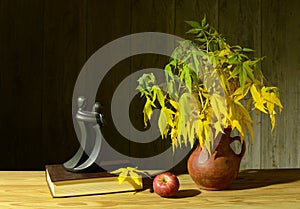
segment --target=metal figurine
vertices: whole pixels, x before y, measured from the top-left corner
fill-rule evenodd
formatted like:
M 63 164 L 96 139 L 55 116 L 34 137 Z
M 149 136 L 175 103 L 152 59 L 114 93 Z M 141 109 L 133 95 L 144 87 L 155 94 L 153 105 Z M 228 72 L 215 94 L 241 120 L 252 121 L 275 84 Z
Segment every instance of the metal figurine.
M 79 97 L 77 101 L 78 106 L 78 110 L 76 114 L 76 119 L 80 129 L 81 134 L 80 139 L 80 147 L 74 156 L 69 160 L 62 165 L 69 171 L 74 172 L 83 172 L 97 167 L 98 170 L 102 168 L 98 167 L 95 162 L 99 155 L 102 141 L 100 127 L 104 126 L 103 125 L 103 115 L 104 114 L 100 113 L 102 107 L 99 103 L 95 103 L 91 112 L 86 110 L 85 111 L 86 105 L 86 97 Z M 91 151 L 88 156 L 85 152 L 88 146 L 92 139 L 90 138 L 94 138 L 94 144 Z

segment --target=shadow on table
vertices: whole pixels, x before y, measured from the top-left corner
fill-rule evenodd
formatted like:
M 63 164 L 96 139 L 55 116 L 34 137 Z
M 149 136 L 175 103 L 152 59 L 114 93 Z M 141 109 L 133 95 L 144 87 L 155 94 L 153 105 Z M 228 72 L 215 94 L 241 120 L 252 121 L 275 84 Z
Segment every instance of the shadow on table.
M 180 190 L 175 194 L 176 195 L 170 198 L 184 198 L 193 197 L 198 195 L 202 192 L 200 190 L 194 189 L 182 189 L 184 190 Z
M 193 197 L 198 195 L 202 192 L 200 190 L 196 189 L 182 189 L 178 191 L 175 196 L 169 198 L 184 198 Z M 153 189 L 152 185 L 153 183 L 153 179 L 151 179 L 145 178 L 147 179 L 143 179 L 143 183 L 144 187 L 142 191 L 150 189 L 148 190 L 152 193 L 154 192 Z
M 230 186 L 227 190 L 237 190 L 250 189 L 268 186 L 270 185 L 286 183 L 292 182 L 300 180 L 300 169 L 265 169 L 261 170 L 245 170 L 240 172 L 237 178 Z

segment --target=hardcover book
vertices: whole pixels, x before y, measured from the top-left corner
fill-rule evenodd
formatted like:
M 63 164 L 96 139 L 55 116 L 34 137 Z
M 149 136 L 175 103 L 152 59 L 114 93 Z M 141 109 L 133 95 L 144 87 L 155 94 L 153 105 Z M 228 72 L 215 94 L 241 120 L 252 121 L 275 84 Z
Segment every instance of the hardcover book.
M 53 197 L 60 197 L 77 196 L 84 195 L 101 194 L 122 192 L 142 190 L 144 185 L 138 185 L 130 178 L 128 178 L 121 184 L 118 183 L 118 176 L 107 172 L 101 172 L 79 173 L 74 173 L 66 170 L 60 163 L 56 165 L 46 165 L 46 180 L 51 193 Z

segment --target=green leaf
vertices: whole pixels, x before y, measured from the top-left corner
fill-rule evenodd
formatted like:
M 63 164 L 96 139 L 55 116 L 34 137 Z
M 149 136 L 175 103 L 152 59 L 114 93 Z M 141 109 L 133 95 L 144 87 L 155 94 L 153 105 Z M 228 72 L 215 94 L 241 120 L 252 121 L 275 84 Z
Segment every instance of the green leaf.
M 231 47 L 237 49 L 241 51 L 242 51 L 242 47 L 238 45 L 234 45 L 236 46 Z
M 197 40 L 201 42 L 206 42 L 207 40 L 205 37 L 203 31 L 201 31 L 194 37 L 198 37 L 194 39 Z M 204 38 L 201 37 L 203 37 L 204 35 Z
M 241 68 L 240 67 L 240 72 L 239 79 L 240 85 L 242 89 L 243 91 L 244 89 L 247 78 L 247 73 L 245 69 Z
M 232 78 L 234 78 L 239 74 L 241 69 L 240 66 L 241 65 L 237 65 L 233 70 L 231 73 L 230 78 L 229 76 L 228 80 Z
M 166 74 L 167 78 L 168 77 L 173 75 L 171 66 L 169 65 L 171 64 L 169 64 L 165 66 L 164 70 Z
M 194 21 L 185 21 L 187 24 L 194 28 L 201 28 L 200 24 L 198 23 L 200 22 Z
M 189 30 L 185 33 L 192 34 L 197 34 L 202 30 L 198 28 L 193 28 Z
M 237 64 L 237 55 L 232 55 L 234 56 L 229 57 L 228 62 L 229 65 L 236 64 Z
M 254 52 L 254 50 L 249 48 L 243 48 L 242 51 L 247 52 Z
M 201 22 L 201 26 L 204 27 L 206 24 L 206 15 L 205 15 Z
M 185 83 L 190 93 L 191 91 L 192 93 L 192 82 L 191 75 L 189 73 L 185 73 Z
M 244 54 L 240 54 L 239 53 L 240 57 L 246 58 L 244 59 L 248 59 L 250 58 L 246 55 Z
M 243 70 L 245 70 L 247 74 L 253 82 L 255 79 L 253 72 L 254 71 L 250 68 L 249 63 L 249 61 L 245 61 L 244 63 L 243 61 Z
M 198 71 L 199 67 L 199 64 L 200 66 L 199 60 L 196 54 L 193 54 L 192 56 L 193 60 L 192 58 L 193 61 L 191 69 L 193 73 L 194 72 L 198 77 L 199 69 Z

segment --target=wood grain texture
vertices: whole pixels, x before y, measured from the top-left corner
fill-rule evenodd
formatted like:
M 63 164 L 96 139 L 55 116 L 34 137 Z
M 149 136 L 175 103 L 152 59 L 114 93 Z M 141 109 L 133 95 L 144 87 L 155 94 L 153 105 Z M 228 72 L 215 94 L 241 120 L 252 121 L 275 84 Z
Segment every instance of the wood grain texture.
M 268 56 L 267 57 L 263 64 L 263 71 L 270 82 L 270 84 L 279 86 L 281 93 L 281 97 L 284 108 L 283 112 L 279 115 L 276 127 L 272 135 L 270 132 L 269 118 L 265 114 L 262 120 L 262 139 L 264 142 L 262 145 L 262 163 L 261 167 L 267 168 L 270 167 L 291 167 L 296 166 L 299 158 L 298 152 L 299 152 L 298 145 L 299 139 L 296 135 L 297 125 L 297 106 L 300 106 L 297 102 L 297 91 L 299 95 L 299 89 L 295 90 L 297 79 L 296 73 L 299 68 L 299 56 L 297 52 L 299 49 L 299 38 L 296 34 L 299 29 L 299 22 L 295 15 L 296 13 L 297 5 L 284 3 L 279 1 L 278 2 L 262 1 L 262 13 L 266 15 L 262 19 L 262 53 Z
M 299 110 L 300 106 L 299 99 L 299 88 L 297 88 L 297 84 L 299 86 L 300 59 L 300 55 L 298 52 L 300 48 L 300 41 L 299 37 L 300 31 L 300 22 L 298 17 L 297 17 L 300 6 L 298 2 L 293 1 L 288 5 L 287 12 L 285 16 L 286 24 L 285 32 L 287 37 L 284 42 L 285 46 L 285 51 L 284 55 L 285 63 L 285 67 L 291 70 L 285 71 L 286 75 L 286 84 L 285 91 L 281 93 L 286 94 L 286 101 L 285 110 L 283 114 L 286 114 L 286 119 L 284 120 L 284 124 L 281 130 L 284 131 L 284 138 L 283 146 L 285 150 L 290 150 L 287 152 L 281 153 L 280 159 L 281 159 L 279 167 L 292 167 L 300 163 L 300 147 L 299 120 Z
M 184 38 L 188 37 L 186 33 L 190 27 L 189 25 L 184 22 L 186 21 L 192 20 L 197 21 L 201 21 L 204 16 L 208 17 L 207 18 L 208 23 L 216 28 L 218 28 L 218 22 L 219 4 L 219 0 L 204 1 L 194 0 L 176 0 L 175 3 L 176 7 L 175 16 L 176 20 L 175 29 L 175 34 L 183 38 Z
M 132 20 L 131 29 L 131 33 L 150 32 L 158 32 L 172 34 L 174 33 L 175 17 L 174 11 L 175 9 L 175 5 L 173 0 L 167 0 L 163 1 L 153 0 L 145 1 L 141 0 L 132 1 L 132 7 L 131 14 Z M 146 143 L 140 138 L 138 143 L 131 143 L 130 148 L 130 154 L 137 157 L 149 157 L 154 156 L 163 152 L 171 146 L 169 139 L 161 140 L 161 137 L 157 137 Z M 142 54 L 131 57 L 131 73 L 132 73 L 149 68 L 163 69 L 166 64 L 169 60 L 169 57 L 156 54 Z M 137 112 L 136 109 L 142 110 L 143 105 L 145 101 L 140 101 L 140 94 L 134 99 L 136 108 L 132 107 L 134 111 L 130 112 L 132 121 L 138 121 L 142 122 L 136 127 L 140 130 L 144 131 L 145 129 L 143 122 L 143 111 Z M 147 46 L 156 45 L 158 44 L 154 42 L 144 42 L 142 47 L 147 48 Z M 157 123 L 158 117 L 153 117 L 150 123 L 154 126 L 153 124 Z M 162 159 L 157 164 L 163 165 L 166 159 Z M 162 51 L 167 49 L 166 44 L 161 45 Z M 137 81 L 131 79 L 130 83 L 134 83 L 137 87 Z M 153 132 L 159 133 L 158 128 Z M 159 135 L 152 132 L 151 135 Z M 131 89 L 132 92 L 135 89 Z M 157 167 L 152 169 L 158 169 Z
M 43 28 L 44 32 L 43 53 L 43 92 L 42 99 L 43 103 L 42 108 L 42 125 L 43 137 L 38 140 L 43 142 L 44 151 L 43 153 L 45 164 L 58 163 L 62 163 L 72 156 L 75 152 L 79 145 L 73 128 L 72 115 L 72 95 L 77 76 L 84 62 L 85 55 L 81 51 L 85 44 L 84 36 L 80 35 L 85 32 L 81 29 L 83 23 L 81 18 L 84 18 L 84 12 L 81 10 L 83 1 L 75 0 L 62 2 L 58 1 L 45 1 L 44 12 L 44 21 Z
M 266 75 L 267 79 L 272 81 L 274 85 L 279 85 L 281 91 L 285 92 L 286 79 L 285 72 L 279 69 L 285 66 L 283 57 L 280 57 L 280 49 L 284 50 L 284 43 L 278 40 L 280 36 L 285 36 L 281 29 L 283 28 L 285 23 L 278 21 L 281 19 L 285 12 L 282 11 L 287 8 L 282 3 L 273 1 L 271 5 L 269 1 L 263 1 L 262 8 L 262 12 L 270 14 L 262 19 L 262 41 L 265 43 L 262 47 L 262 52 L 268 55 L 268 59 L 266 59 L 262 65 L 263 71 Z M 262 167 L 279 167 L 279 152 L 280 144 L 279 140 L 284 140 L 285 136 L 283 130 L 279 131 L 278 128 L 283 127 L 285 118 L 283 117 L 287 114 L 281 114 L 281 120 L 277 122 L 276 131 L 275 129 L 274 135 L 270 135 L 271 130 L 270 125 L 266 125 L 269 123 L 269 118 L 265 115 L 263 115 L 262 120 L 262 139 L 264 142 L 261 149 L 265 151 L 262 154 Z M 286 105 L 285 101 L 286 95 L 280 95 L 284 106 Z M 280 79 L 283 82 L 279 82 Z M 285 107 L 285 111 L 287 111 Z
M 178 176 L 181 185 L 179 191 L 174 198 L 162 198 L 148 190 L 135 193 L 131 192 L 105 195 L 86 196 L 69 198 L 52 198 L 47 186 L 45 179 L 45 173 L 40 171 L 36 172 L 12 172 L 4 171 L 0 172 L 0 192 L 1 190 L 0 204 L 1 208 L 84 208 L 109 208 L 136 209 L 141 207 L 146 209 L 161 208 L 169 209 L 190 208 L 246 208 L 256 209 L 281 208 L 283 207 L 296 209 L 300 207 L 299 188 L 300 190 L 300 170 L 249 170 L 241 171 L 237 180 L 231 186 L 228 190 L 220 191 L 207 191 L 198 189 L 187 174 Z
M 225 36 L 229 44 L 233 45 L 237 45 L 254 49 L 255 53 L 248 54 L 251 56 L 261 57 L 261 21 L 260 0 L 248 0 L 242 2 L 238 0 L 232 0 L 228 1 L 220 0 L 219 3 L 220 10 L 219 11 L 219 32 Z M 253 125 L 254 137 L 254 142 L 251 139 L 248 133 L 245 138 L 246 146 L 246 154 L 243 159 L 241 163 L 241 168 L 260 168 L 261 159 L 260 158 L 261 146 L 262 140 L 260 135 L 261 133 L 261 125 Z M 251 114 L 255 121 L 261 122 L 261 114 L 257 114 L 255 111 Z M 230 22 L 232 24 L 227 24 Z
M 0 5 L 1 15 L 1 20 L 0 27 L 3 29 L 0 38 L 1 45 L 0 49 L 1 53 L 1 73 L 0 80 L 1 86 L 0 90 L 1 96 L 1 112 L 0 121 L 2 145 L 4 151 L 0 155 L 0 164 L 4 167 L 8 169 L 19 167 L 20 168 L 33 168 L 38 164 L 42 164 L 42 159 L 38 157 L 31 155 L 33 149 L 37 156 L 42 154 L 40 148 L 42 144 L 38 139 L 42 137 L 42 123 L 41 119 L 42 107 L 42 103 L 41 99 L 42 95 L 42 71 L 43 61 L 42 63 L 43 50 L 42 46 L 43 40 L 43 31 L 40 26 L 43 21 L 43 2 L 39 1 L 33 1 L 29 2 L 19 1 L 12 5 L 10 1 L 1 1 Z M 7 156 L 12 153 L 14 153 L 13 159 Z
M 241 168 L 267 168 L 300 167 L 300 92 L 299 72 L 300 68 L 299 49 L 300 5 L 297 1 L 247 0 L 172 0 L 163 1 L 153 0 L 148 1 L 138 0 L 78 0 L 72 1 L 42 0 L 15 1 L 1 0 L 0 5 L 0 25 L 2 29 L 0 35 L 0 89 L 1 97 L 0 125 L 2 145 L 5 149 L 0 154 L 0 169 L 42 169 L 46 163 L 61 163 L 73 155 L 79 145 L 73 127 L 71 108 L 73 88 L 77 77 L 85 61 L 98 49 L 113 40 L 132 33 L 149 31 L 164 32 L 186 37 L 187 25 L 184 20 L 201 20 L 205 13 L 209 23 L 225 35 L 229 43 L 251 47 L 256 50 L 255 56 L 267 56 L 261 66 L 270 84 L 279 86 L 284 107 L 284 111 L 278 117 L 277 126 L 272 134 L 268 115 L 263 114 L 254 117 L 260 124 L 254 127 L 255 141 L 252 145 L 247 135 L 247 151 L 242 163 Z M 110 139 L 116 148 L 126 154 L 141 155 L 137 145 L 130 142 L 113 127 L 110 104 L 113 92 L 121 81 L 136 70 L 154 62 L 159 67 L 163 67 L 165 59 L 156 55 L 126 59 L 119 63 L 109 72 L 98 90 L 97 100 L 104 104 L 109 128 L 104 131 L 105 137 Z M 132 103 L 129 113 L 134 126 L 142 130 L 141 105 L 137 98 Z M 165 142 L 157 141 L 144 153 L 150 155 L 165 147 Z M 124 111 L 122 106 L 119 111 Z
M 131 1 L 124 1 L 120 0 L 106 1 L 91 0 L 87 2 L 87 55 L 89 57 L 99 49 L 114 40 L 130 34 L 131 18 Z M 130 74 L 130 59 L 125 59 L 115 65 L 104 77 L 98 89 L 96 100 L 103 105 L 103 112 L 106 123 L 102 133 L 105 138 L 115 150 L 126 155 L 129 154 L 130 145 L 129 141 L 120 134 L 116 128 L 112 116 L 111 111 L 112 98 L 116 88 L 126 76 Z M 89 82 L 89 79 L 93 79 L 93 75 L 88 75 L 85 82 Z M 121 105 L 120 108 L 113 111 L 125 111 Z

